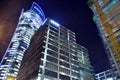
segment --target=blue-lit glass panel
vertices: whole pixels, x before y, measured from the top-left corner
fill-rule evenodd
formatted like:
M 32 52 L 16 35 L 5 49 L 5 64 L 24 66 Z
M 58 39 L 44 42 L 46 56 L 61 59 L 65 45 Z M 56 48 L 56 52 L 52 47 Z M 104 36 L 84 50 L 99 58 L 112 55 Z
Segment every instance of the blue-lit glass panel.
M 46 20 L 45 19 L 45 16 L 43 11 L 37 3 L 33 2 L 31 9 L 31 10 L 35 12 L 41 17 L 42 21 Z
M 28 46 L 27 44 L 23 43 L 22 43 L 19 45 L 25 48 L 29 47 Z
M 112 1 L 109 3 L 104 7 L 103 8 L 104 13 L 106 11 L 116 3 L 120 0 L 111 0 Z
M 60 26 L 61 25 L 56 22 L 52 20 L 50 20 L 51 23 L 57 27 L 58 27 Z

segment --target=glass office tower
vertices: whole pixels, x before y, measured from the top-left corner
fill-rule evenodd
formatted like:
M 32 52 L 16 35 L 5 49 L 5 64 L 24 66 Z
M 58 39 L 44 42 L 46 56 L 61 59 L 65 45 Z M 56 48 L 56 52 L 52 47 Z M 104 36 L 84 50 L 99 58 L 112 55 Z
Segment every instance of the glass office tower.
M 101 34 L 100 34 L 102 38 L 105 45 L 106 50 L 109 56 L 109 60 L 110 60 L 113 71 L 115 75 L 115 76 L 119 76 L 120 78 L 120 1 L 118 0 L 89 0 L 88 3 L 89 7 L 91 8 L 94 13 L 94 17 L 93 18 L 98 27 L 98 30 L 99 28 Z
M 21 64 L 21 66 L 20 70 L 18 74 L 17 80 L 93 80 L 93 75 L 92 73 L 93 69 L 91 65 L 88 57 L 88 53 L 87 49 L 82 46 L 81 46 L 76 43 L 75 34 L 75 33 L 67 29 L 61 25 L 52 20 L 48 18 L 49 19 L 46 19 L 44 23 L 35 34 L 32 39 L 30 45 L 28 49 L 25 53 L 25 55 Z
M 24 53 L 28 47 L 30 43 L 31 38 L 35 32 L 41 25 L 45 19 L 44 13 L 43 12 L 41 8 L 34 2 L 32 5 L 32 7 L 28 10 L 26 11 L 22 10 L 22 13 L 21 13 L 17 27 L 11 41 L 8 47 L 2 60 L 0 64 L 0 80 L 17 80 L 15 79 L 18 73 L 20 66 Z

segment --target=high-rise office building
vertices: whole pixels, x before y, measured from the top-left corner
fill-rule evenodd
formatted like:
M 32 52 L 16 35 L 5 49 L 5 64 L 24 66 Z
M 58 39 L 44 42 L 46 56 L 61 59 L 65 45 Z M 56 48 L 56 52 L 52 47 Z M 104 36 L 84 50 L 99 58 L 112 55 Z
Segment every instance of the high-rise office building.
M 30 9 L 26 11 L 22 10 L 22 13 L 21 13 L 17 27 L 11 41 L 8 47 L 2 60 L 0 64 L 0 80 L 16 80 L 15 77 L 17 76 L 20 66 L 24 53 L 29 46 L 30 42 L 32 36 L 35 32 L 42 24 L 45 19 L 44 13 L 43 12 L 41 8 L 34 2 L 32 5 L 32 7 Z
M 119 76 L 120 78 L 120 26 L 119 28 L 120 24 L 120 1 L 118 0 L 89 0 L 88 3 L 89 7 L 91 8 L 94 13 L 94 15 L 93 19 L 97 25 L 98 29 L 100 30 L 100 34 L 102 38 L 105 45 L 106 51 L 108 54 L 109 59 L 111 63 L 112 68 L 115 75 L 115 76 Z
M 91 65 L 90 64 L 88 53 L 87 49 L 82 46 L 81 46 L 76 43 L 75 34 L 75 33 L 66 28 L 52 20 L 48 18 L 49 19 L 46 19 L 44 23 L 35 34 L 32 39 L 29 47 L 28 50 L 26 50 L 23 60 L 21 64 L 20 70 L 18 74 L 17 80 L 93 80 L 93 75 L 92 73 L 93 69 Z

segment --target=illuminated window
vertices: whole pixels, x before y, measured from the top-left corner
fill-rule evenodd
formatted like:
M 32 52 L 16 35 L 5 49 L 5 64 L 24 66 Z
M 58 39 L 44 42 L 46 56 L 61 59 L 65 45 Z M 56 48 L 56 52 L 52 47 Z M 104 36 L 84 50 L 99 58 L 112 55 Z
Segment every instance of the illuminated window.
M 71 77 L 67 76 L 60 74 L 60 79 L 63 80 L 70 80 L 70 78 Z
M 68 51 L 68 47 L 63 46 L 65 45 L 60 45 L 60 48 L 63 50 Z
M 78 77 L 79 76 L 78 73 L 72 71 L 72 76 Z
M 70 54 L 71 58 L 75 60 L 77 60 L 77 56 L 74 56 Z
M 46 63 L 46 68 L 47 68 L 54 71 L 58 71 L 58 66 L 54 64 L 47 62 Z
M 60 72 L 68 74 L 70 74 L 70 70 L 67 69 L 63 67 L 61 67 L 59 68 Z
M 58 48 L 54 46 L 49 44 L 48 47 L 48 48 L 52 49 L 52 50 L 57 52 L 58 50 Z
M 67 63 L 62 61 L 61 60 L 59 64 L 61 65 L 69 68 L 71 66 Z
M 47 60 L 54 63 L 58 63 L 58 60 L 55 58 L 48 56 L 47 55 Z
M 71 59 L 71 63 L 75 65 L 78 65 L 78 62 L 74 60 Z
M 57 58 L 58 57 L 58 53 L 54 52 L 55 51 L 48 50 L 47 53 L 48 54 Z
M 68 62 L 69 62 L 69 58 L 66 57 L 62 55 L 60 55 L 60 59 L 64 60 Z
M 58 38 L 52 35 L 49 35 L 49 38 L 54 40 L 54 41 L 58 42 Z
M 49 38 L 49 43 L 51 43 L 53 45 L 58 46 L 58 43 L 50 39 Z
M 56 72 L 45 69 L 45 75 L 57 78 L 57 73 Z
M 60 54 L 62 54 L 69 57 L 69 53 L 65 51 L 61 50 L 60 49 Z
M 71 65 L 71 69 L 77 71 L 79 71 L 79 68 L 73 65 Z

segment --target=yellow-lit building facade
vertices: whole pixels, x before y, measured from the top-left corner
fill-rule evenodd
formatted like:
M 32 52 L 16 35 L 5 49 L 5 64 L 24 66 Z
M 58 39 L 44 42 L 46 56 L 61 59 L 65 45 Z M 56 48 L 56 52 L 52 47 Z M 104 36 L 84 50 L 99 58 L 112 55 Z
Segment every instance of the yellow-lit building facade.
M 120 0 L 89 0 L 88 3 L 89 6 L 92 10 L 94 14 L 93 19 L 97 26 L 100 32 L 100 34 L 102 38 L 105 45 L 106 50 L 109 54 L 107 55 L 109 55 L 109 59 L 111 63 L 111 66 L 115 75 L 115 76 L 120 77 Z

